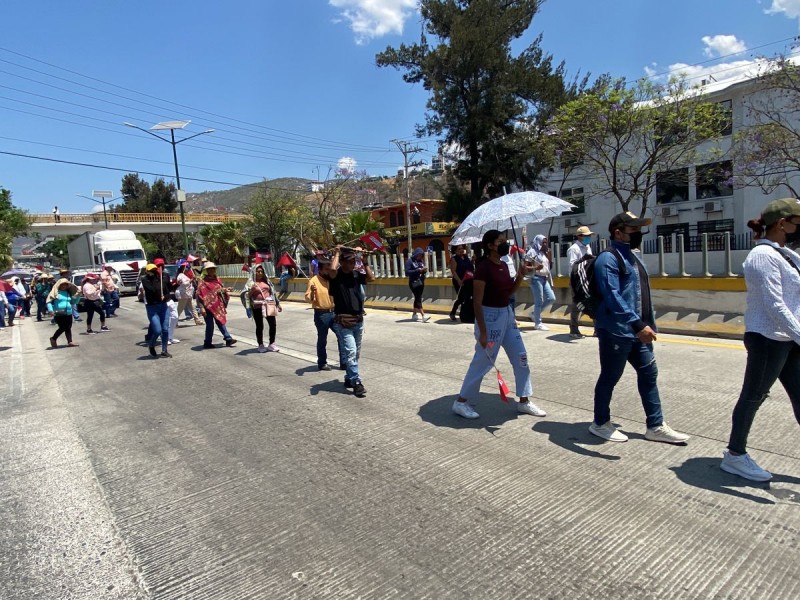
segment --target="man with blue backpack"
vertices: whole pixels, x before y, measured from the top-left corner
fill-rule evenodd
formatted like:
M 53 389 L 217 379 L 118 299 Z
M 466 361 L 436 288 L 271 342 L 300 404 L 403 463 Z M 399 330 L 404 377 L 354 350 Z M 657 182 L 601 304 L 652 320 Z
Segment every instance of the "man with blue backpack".
M 641 245 L 643 235 L 641 228 L 650 224 L 652 219 L 638 217 L 629 211 L 612 217 L 609 226 L 611 240 L 610 247 L 599 254 L 593 262 L 594 288 L 597 299 L 595 324 L 599 345 L 601 371 L 595 387 L 594 402 L 594 420 L 588 431 L 606 441 L 625 442 L 629 438 L 611 423 L 610 404 L 614 388 L 624 372 L 626 363 L 630 363 L 637 372 L 637 384 L 646 416 L 646 440 L 683 445 L 689 439 L 688 435 L 675 431 L 664 422 L 657 382 L 658 372 L 652 344 L 657 339 L 655 319 L 651 298 L 649 278 L 643 263 L 633 252 Z

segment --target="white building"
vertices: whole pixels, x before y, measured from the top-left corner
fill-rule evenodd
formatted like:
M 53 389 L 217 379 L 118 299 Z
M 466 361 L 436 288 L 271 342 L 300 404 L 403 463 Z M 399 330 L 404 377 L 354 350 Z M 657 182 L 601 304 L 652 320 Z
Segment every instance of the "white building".
M 725 232 L 730 233 L 733 271 L 738 273 L 743 259 L 751 245 L 751 230 L 745 225 L 749 219 L 756 218 L 768 201 L 792 195 L 784 186 L 767 195 L 757 186 L 739 187 L 733 183 L 734 166 L 729 156 L 734 134 L 753 123 L 746 104 L 759 100 L 759 95 L 776 93 L 761 86 L 754 77 L 716 82 L 705 81 L 702 89 L 708 100 L 721 103 L 731 112 L 731 125 L 720 138 L 700 146 L 699 156 L 718 156 L 677 170 L 657 174 L 657 187 L 648 199 L 647 212 L 653 221 L 644 239 L 642 251 L 651 272 L 658 272 L 658 236 L 664 236 L 665 256 L 665 273 L 678 274 L 677 234 L 683 234 L 687 273 L 702 274 L 701 262 L 702 234 L 708 233 L 709 271 L 716 276 L 728 274 L 724 261 Z M 549 235 L 551 243 L 559 243 L 562 256 L 573 239 L 576 228 L 585 224 L 602 238 L 608 238 L 608 224 L 613 215 L 621 211 L 618 201 L 612 196 L 603 196 L 592 190 L 599 175 L 579 168 L 567 177 L 560 195 L 580 207 L 572 213 L 557 217 L 551 227 L 550 220 L 529 226 L 527 232 L 528 240 L 538 234 Z M 541 190 L 556 196 L 564 174 L 556 171 Z M 631 203 L 630 210 L 638 214 L 642 204 Z

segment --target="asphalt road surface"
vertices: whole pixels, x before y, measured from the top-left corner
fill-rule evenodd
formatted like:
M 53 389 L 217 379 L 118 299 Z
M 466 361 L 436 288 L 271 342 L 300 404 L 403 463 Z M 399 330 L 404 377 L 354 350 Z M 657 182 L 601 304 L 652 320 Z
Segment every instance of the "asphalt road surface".
M 656 346 L 664 411 L 670 425 L 693 436 L 688 446 L 671 446 L 644 441 L 644 417 L 630 369 L 619 384 L 612 407 L 614 419 L 632 438 L 625 444 L 602 443 L 587 432 L 598 363 L 596 339 L 570 342 L 564 327 L 524 334 L 532 365 L 535 401 L 549 412 L 545 419 L 519 415 L 500 400 L 491 374 L 476 405 L 482 419 L 468 422 L 449 413 L 473 350 L 472 328 L 439 316 L 426 324 L 410 321 L 408 313 L 369 311 L 361 360 L 366 399 L 355 398 L 342 385 L 342 371 L 317 371 L 312 315 L 303 305 L 288 303 L 278 319 L 278 353 L 257 353 L 252 322 L 232 303 L 231 331 L 241 341 L 233 348 L 202 349 L 202 328 L 181 322 L 172 359 L 151 359 L 142 343 L 146 321 L 143 306 L 127 297 L 108 334 L 75 336 L 80 348 L 49 350 L 50 324 L 27 320 L 0 333 L 0 598 L 431 598 L 799 598 L 800 592 L 800 455 L 797 426 L 784 391 L 778 386 L 757 417 L 749 450 L 776 478 L 769 484 L 758 484 L 721 472 L 718 467 L 743 373 L 745 354 L 740 343 L 663 335 Z M 511 369 L 503 356 L 497 365 L 512 384 Z

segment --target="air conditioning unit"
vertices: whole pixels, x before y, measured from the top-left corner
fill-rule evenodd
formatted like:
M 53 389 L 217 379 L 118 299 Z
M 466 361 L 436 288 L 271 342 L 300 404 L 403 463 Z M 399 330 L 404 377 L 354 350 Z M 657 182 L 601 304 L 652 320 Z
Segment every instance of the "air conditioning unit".
M 661 209 L 661 217 L 672 217 L 678 215 L 678 206 L 662 206 Z
M 711 212 L 718 212 L 722 211 L 722 206 L 720 201 L 708 201 L 704 203 L 704 212 L 708 213 Z
M 564 222 L 564 226 L 568 228 L 570 227 L 574 227 L 578 225 L 578 223 L 577 219 L 571 218 L 566 218 Z

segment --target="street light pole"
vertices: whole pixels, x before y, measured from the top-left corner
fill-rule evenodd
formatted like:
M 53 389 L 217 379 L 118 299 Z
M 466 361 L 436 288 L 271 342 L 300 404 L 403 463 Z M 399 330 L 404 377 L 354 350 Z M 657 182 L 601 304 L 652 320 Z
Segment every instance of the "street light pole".
M 124 123 L 126 126 L 138 129 L 172 145 L 177 190 L 176 196 L 179 206 L 182 234 L 184 256 L 188 256 L 189 252 L 188 247 L 188 240 L 186 230 L 184 204 L 186 195 L 182 193 L 180 180 L 176 145 L 204 134 L 211 133 L 215 131 L 214 129 L 209 129 L 176 141 L 174 133 L 175 129 L 183 129 L 192 121 L 170 121 L 157 123 L 150 129 L 157 130 L 170 130 L 170 137 L 169 139 L 131 123 Z
M 107 216 L 106 205 L 111 203 L 122 198 L 122 197 L 115 198 L 111 200 L 106 200 L 106 198 L 110 198 L 113 194 L 112 192 L 108 191 L 94 191 L 92 195 L 101 198 L 101 200 L 98 200 L 94 197 L 90 197 L 80 194 L 76 194 L 76 196 L 90 200 L 99 204 L 102 204 L 103 208 L 104 221 L 105 229 L 108 230 L 108 223 Z

